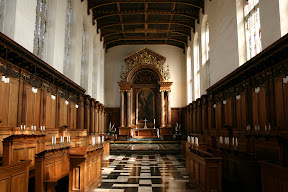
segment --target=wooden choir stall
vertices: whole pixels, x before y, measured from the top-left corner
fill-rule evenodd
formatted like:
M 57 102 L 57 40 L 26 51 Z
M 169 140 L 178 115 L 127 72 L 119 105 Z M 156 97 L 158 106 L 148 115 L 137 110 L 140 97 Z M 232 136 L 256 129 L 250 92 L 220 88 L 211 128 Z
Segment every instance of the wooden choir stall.
M 188 135 L 187 142 L 183 142 L 182 152 L 186 158 L 186 167 L 190 175 L 192 181 L 195 181 L 202 191 L 222 191 L 247 192 L 252 192 L 259 191 L 266 192 L 270 191 L 277 192 L 288 191 L 288 174 L 287 170 L 288 162 L 288 117 L 288 35 L 286 35 L 267 48 L 250 60 L 209 88 L 207 90 L 207 94 L 202 96 L 188 105 L 183 109 L 183 118 L 186 134 Z M 204 143 L 206 146 L 204 149 L 200 146 Z M 212 163 L 219 161 L 217 165 Z M 212 169 L 209 171 L 210 164 Z M 213 188 L 209 188 L 212 184 Z
M 0 168 L 0 186 L 1 190 L 9 192 L 20 191 L 55 191 L 55 187 L 60 186 L 59 182 L 65 181 L 65 178 L 74 179 L 69 177 L 70 165 L 75 165 L 75 163 L 71 158 L 78 150 L 82 152 L 83 148 L 87 148 L 87 152 L 85 156 L 86 160 L 87 172 L 91 164 L 91 177 L 84 186 L 91 186 L 99 182 L 101 171 L 101 162 L 104 146 L 104 155 L 108 155 L 110 151 L 110 145 L 109 141 L 103 141 L 106 136 L 107 128 L 105 119 L 107 110 L 104 105 L 87 95 L 85 95 L 85 90 L 49 65 L 0 32 L 0 53 L 7 53 L 4 58 L 3 54 L 0 55 L 0 75 L 10 80 L 8 81 L 0 81 L 1 98 L 0 107 L 0 140 L 0 156 L 2 156 L 2 165 Z M 101 137 L 100 147 L 94 150 L 90 150 L 91 143 L 93 137 Z M 82 192 L 83 187 L 81 183 L 80 187 Z M 96 175 L 97 180 L 93 180 Z M 68 189 L 68 180 L 67 185 L 66 189 Z

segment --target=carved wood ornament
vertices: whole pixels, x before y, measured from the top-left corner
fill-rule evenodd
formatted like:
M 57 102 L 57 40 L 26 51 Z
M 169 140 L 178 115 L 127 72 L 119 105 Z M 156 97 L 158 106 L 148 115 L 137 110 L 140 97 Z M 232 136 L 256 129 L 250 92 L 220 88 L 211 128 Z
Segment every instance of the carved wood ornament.
M 142 68 L 149 68 L 151 69 L 158 74 L 160 80 L 163 81 L 167 81 L 171 78 L 170 77 L 169 65 L 165 66 L 165 64 L 166 58 L 146 48 L 143 49 L 125 58 L 126 65 L 125 70 L 123 66 L 122 67 L 121 74 L 120 79 L 121 77 L 121 81 L 131 82 L 133 77 L 138 70 Z

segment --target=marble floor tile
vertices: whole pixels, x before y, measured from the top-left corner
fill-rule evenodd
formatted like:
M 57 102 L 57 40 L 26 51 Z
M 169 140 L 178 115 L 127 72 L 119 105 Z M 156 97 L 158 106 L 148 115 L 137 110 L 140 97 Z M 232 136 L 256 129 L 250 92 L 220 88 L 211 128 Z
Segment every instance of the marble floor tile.
M 148 155 L 132 154 L 128 154 L 126 155 L 110 155 L 108 159 L 105 159 L 105 166 L 102 170 L 102 181 L 98 188 L 93 189 L 93 192 L 179 192 L 197 192 L 189 182 L 189 177 L 185 167 L 185 161 L 181 155 L 159 154 Z M 167 147 L 163 145 L 162 147 Z M 109 162 L 109 165 L 106 163 Z

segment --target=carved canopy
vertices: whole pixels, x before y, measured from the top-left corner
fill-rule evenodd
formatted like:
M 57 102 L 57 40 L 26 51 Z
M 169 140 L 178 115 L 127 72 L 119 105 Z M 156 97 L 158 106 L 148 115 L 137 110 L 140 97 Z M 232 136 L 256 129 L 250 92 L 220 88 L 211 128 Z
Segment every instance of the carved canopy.
M 134 76 L 139 70 L 144 69 L 148 69 L 154 71 L 158 76 L 160 81 L 168 81 L 170 77 L 170 73 L 168 64 L 166 67 L 165 64 L 166 58 L 146 48 L 143 49 L 125 58 L 126 65 L 125 68 L 122 65 L 121 76 L 121 81 L 131 82 Z

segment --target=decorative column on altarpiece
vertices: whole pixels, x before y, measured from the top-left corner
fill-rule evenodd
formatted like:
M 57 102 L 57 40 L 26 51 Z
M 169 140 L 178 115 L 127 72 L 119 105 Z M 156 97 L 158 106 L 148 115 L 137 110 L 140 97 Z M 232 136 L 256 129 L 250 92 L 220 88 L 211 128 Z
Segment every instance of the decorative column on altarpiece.
M 160 90 L 161 104 L 161 120 L 160 118 L 161 126 L 159 127 L 165 127 L 165 105 L 164 94 L 164 90 Z
M 120 90 L 121 100 L 120 115 L 120 127 L 124 127 L 124 90 Z
M 167 121 L 167 127 L 171 127 L 171 120 L 172 116 L 171 111 L 171 90 L 168 90 L 167 93 L 167 99 L 168 105 L 167 103 L 168 108 L 167 113 L 167 119 L 168 123 Z
M 127 127 L 131 127 L 131 90 L 127 90 L 126 93 L 127 91 Z

